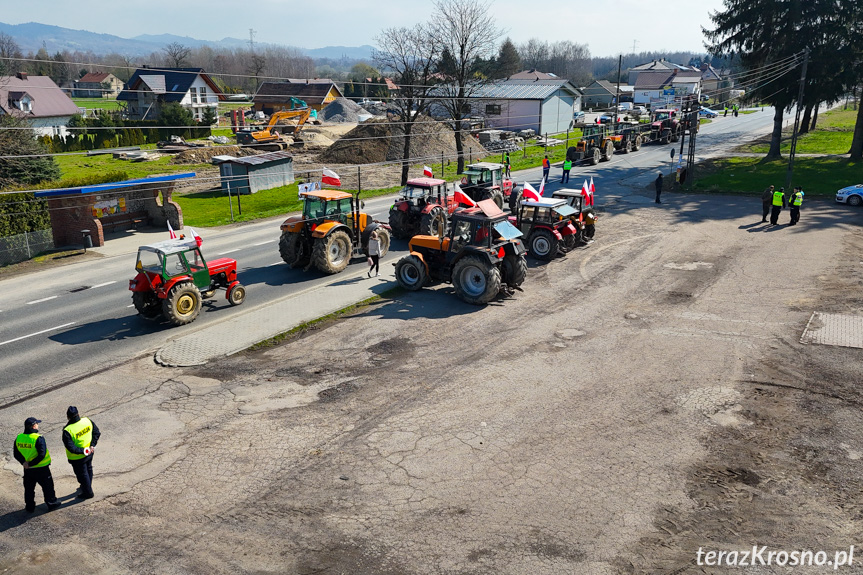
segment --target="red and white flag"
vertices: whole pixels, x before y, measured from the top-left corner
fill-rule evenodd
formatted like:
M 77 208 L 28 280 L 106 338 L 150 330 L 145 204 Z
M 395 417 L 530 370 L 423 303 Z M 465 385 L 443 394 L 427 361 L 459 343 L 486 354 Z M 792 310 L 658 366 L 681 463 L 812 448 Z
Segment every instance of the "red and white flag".
M 424 176 L 429 177 L 429 178 L 433 177 L 433 173 L 432 168 L 428 166 L 424 166 L 423 171 Z
M 461 205 L 465 205 L 469 207 L 476 207 L 477 205 L 468 195 L 463 192 L 460 186 L 456 183 L 454 192 L 453 197 L 457 203 Z
M 541 195 L 530 183 L 526 182 L 523 187 L 522 198 L 526 200 L 534 201 L 538 201 L 541 199 Z
M 322 183 L 325 184 L 339 187 L 341 183 L 339 176 L 335 172 L 328 169 L 323 169 L 322 178 Z
M 192 237 L 195 241 L 199 248 L 202 244 L 202 238 L 195 232 L 193 228 L 189 228 L 190 233 Z
M 542 197 L 544 192 L 544 188 L 546 183 L 546 179 L 545 176 L 541 182 L 540 187 L 540 188 L 538 192 L 540 197 Z
M 591 194 L 595 193 L 595 187 L 592 175 L 591 177 L 589 186 L 589 190 Z
M 177 239 L 177 235 L 176 233 L 173 229 L 171 225 L 170 221 L 168 221 L 167 224 L 170 239 Z

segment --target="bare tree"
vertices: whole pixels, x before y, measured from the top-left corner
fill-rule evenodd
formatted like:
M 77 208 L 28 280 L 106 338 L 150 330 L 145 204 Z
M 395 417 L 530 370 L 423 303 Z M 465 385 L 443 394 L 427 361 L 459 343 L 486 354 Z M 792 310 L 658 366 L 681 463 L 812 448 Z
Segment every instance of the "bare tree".
M 15 40 L 11 35 L 4 33 L 0 33 L 0 76 L 14 74 L 20 64 L 17 60 L 22 57 L 21 51 L 19 46 Z
M 436 10 L 432 18 L 432 27 L 435 38 L 446 56 L 441 59 L 441 71 L 449 80 L 439 86 L 437 92 L 443 98 L 440 102 L 452 120 L 451 126 L 454 131 L 458 162 L 458 174 L 464 171 L 463 121 L 470 108 L 470 102 L 488 81 L 478 74 L 478 65 L 495 55 L 499 38 L 501 34 L 489 12 L 490 3 L 478 0 L 436 0 L 435 5 Z
M 435 38 L 425 26 L 419 24 L 411 28 L 392 28 L 384 30 L 376 40 L 378 46 L 373 55 L 375 61 L 383 71 L 392 73 L 399 89 L 390 104 L 404 133 L 403 159 L 401 180 L 402 186 L 407 183 L 411 155 L 410 151 L 411 137 L 414 125 L 428 109 L 431 102 L 432 89 L 431 85 L 436 63 L 440 53 L 438 44 Z M 394 129 L 393 134 L 399 131 Z
M 183 66 L 191 53 L 192 49 L 178 42 L 173 42 L 166 45 L 162 50 L 165 56 L 166 64 L 169 67 L 179 68 Z

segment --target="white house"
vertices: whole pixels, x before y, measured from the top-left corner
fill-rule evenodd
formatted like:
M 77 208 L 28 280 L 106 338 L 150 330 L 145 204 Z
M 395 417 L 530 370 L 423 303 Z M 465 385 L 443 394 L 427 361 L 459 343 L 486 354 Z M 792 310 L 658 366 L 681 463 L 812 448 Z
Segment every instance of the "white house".
M 226 100 L 225 96 L 208 75 L 200 68 L 145 68 L 137 69 L 118 96 L 117 100 L 126 102 L 128 106 L 127 113 L 130 119 L 143 120 L 154 120 L 158 117 L 162 103 L 176 102 L 191 111 L 196 120 L 201 120 L 204 116 L 204 111 L 209 107 L 216 113 L 219 100 Z
M 79 109 L 69 97 L 48 76 L 30 76 L 24 72 L 16 75 L 0 77 L 0 115 L 5 114 L 14 115 L 24 118 L 37 134 L 50 136 L 67 135 L 66 127 L 72 116 L 80 113 Z
M 667 106 L 678 108 L 683 97 L 689 95 L 700 95 L 702 72 L 698 70 L 681 70 L 675 69 L 670 70 L 644 71 L 638 74 L 633 90 L 633 102 L 637 105 L 643 105 L 649 108 L 663 107 Z

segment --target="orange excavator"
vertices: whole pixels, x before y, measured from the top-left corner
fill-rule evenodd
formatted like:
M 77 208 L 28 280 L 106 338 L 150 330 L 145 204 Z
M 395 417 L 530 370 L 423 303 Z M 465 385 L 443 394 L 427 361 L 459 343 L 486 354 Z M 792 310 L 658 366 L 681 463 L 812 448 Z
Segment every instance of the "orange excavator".
M 236 134 L 238 144 L 249 145 L 277 143 L 281 142 L 280 134 L 292 134 L 296 137 L 312 114 L 312 110 L 304 101 L 291 97 L 291 109 L 274 112 L 266 126 L 255 125 L 239 129 Z M 280 126 L 279 123 L 287 120 L 291 122 Z

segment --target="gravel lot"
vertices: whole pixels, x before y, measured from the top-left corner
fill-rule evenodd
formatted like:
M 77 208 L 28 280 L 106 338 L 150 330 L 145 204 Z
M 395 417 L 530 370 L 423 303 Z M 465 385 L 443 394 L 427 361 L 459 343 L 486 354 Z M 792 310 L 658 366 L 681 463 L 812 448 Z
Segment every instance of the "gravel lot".
M 446 286 L 400 295 L 265 351 L 249 352 L 195 369 L 169 370 L 142 359 L 33 403 L 28 409 L 53 409 L 75 395 L 103 431 L 94 484 L 98 499 L 24 520 L 17 463 L 7 461 L 0 482 L 0 572 L 31 573 L 57 572 L 69 565 L 91 573 L 506 574 L 729 573 L 735 569 L 695 566 L 697 549 L 808 549 L 832 552 L 860 543 L 863 477 L 863 421 L 860 417 L 862 349 L 799 344 L 800 335 L 813 311 L 863 315 L 863 241 L 859 210 L 815 201 L 807 203 L 798 227 L 769 229 L 760 224 L 759 199 L 666 195 L 662 207 L 637 196 L 606 207 L 594 244 L 544 265 L 532 263 L 523 293 L 480 309 L 460 303 Z M 59 496 L 75 490 L 66 462 L 53 448 Z M 18 427 L 18 411 L 0 425 L 9 442 Z M 762 566 L 748 573 L 789 573 L 786 567 Z M 827 572 L 823 568 L 794 568 L 793 573 Z M 863 573 L 857 565 L 838 572 Z

